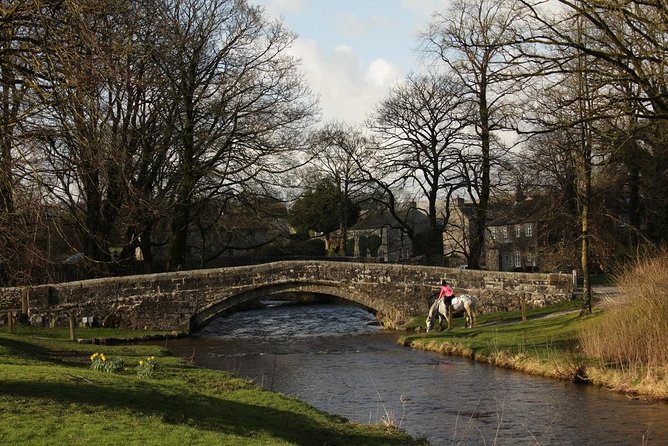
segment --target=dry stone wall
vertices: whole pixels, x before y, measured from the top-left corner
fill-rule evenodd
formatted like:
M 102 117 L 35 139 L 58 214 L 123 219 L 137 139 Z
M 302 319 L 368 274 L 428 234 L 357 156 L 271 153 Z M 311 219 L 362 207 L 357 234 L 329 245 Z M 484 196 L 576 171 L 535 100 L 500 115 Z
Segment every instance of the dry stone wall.
M 427 312 L 427 294 L 439 288 L 441 279 L 447 278 L 457 293 L 468 293 L 478 295 L 480 312 L 518 309 L 522 298 L 531 306 L 542 306 L 571 298 L 573 290 L 569 274 L 511 273 L 487 271 L 477 271 L 406 265 L 332 262 L 323 261 L 285 261 L 249 266 L 108 278 L 30 287 L 0 289 L 0 310 L 26 313 L 32 325 L 64 325 L 71 312 L 79 322 L 94 320 L 101 325 L 133 328 L 190 331 L 204 325 L 215 315 L 248 301 L 282 293 L 304 292 L 330 295 L 355 302 L 374 311 L 385 324 L 393 325 Z

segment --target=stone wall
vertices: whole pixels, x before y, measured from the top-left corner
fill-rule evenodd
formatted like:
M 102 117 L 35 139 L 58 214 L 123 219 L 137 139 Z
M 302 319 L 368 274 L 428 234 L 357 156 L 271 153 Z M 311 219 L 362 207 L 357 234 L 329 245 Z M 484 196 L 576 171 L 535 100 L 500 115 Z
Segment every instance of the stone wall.
M 428 311 L 426 296 L 440 287 L 441 278 L 447 278 L 457 293 L 470 293 L 479 296 L 479 312 L 518 309 L 521 298 L 525 298 L 530 306 L 540 306 L 569 299 L 573 293 L 570 275 L 530 273 L 510 273 L 390 264 L 351 263 L 319 261 L 285 261 L 249 266 L 99 279 L 23 288 L 0 288 L 0 311 L 19 310 L 28 314 L 31 323 L 41 325 L 64 325 L 70 311 L 79 319 L 93 317 L 102 325 L 133 328 L 190 331 L 204 325 L 215 315 L 248 301 L 283 293 L 305 292 L 330 295 L 355 302 L 374 311 L 383 322 L 392 325 Z

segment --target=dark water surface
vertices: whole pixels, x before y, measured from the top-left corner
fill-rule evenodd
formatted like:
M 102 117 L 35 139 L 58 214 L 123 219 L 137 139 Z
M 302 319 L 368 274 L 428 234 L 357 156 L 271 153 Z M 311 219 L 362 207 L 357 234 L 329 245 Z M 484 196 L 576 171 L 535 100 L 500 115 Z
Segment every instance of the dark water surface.
M 321 410 L 363 423 L 391 422 L 417 437 L 425 437 L 435 445 L 668 445 L 668 403 L 631 400 L 621 395 L 594 388 L 535 377 L 478 363 L 465 359 L 412 350 L 396 344 L 398 333 L 382 331 L 374 325 L 374 316 L 356 307 L 329 305 L 296 306 L 279 305 L 268 309 L 241 312 L 216 320 L 196 337 L 168 342 L 167 347 L 176 354 L 191 357 L 202 366 L 229 371 L 239 376 L 251 378 L 263 387 L 293 396 Z

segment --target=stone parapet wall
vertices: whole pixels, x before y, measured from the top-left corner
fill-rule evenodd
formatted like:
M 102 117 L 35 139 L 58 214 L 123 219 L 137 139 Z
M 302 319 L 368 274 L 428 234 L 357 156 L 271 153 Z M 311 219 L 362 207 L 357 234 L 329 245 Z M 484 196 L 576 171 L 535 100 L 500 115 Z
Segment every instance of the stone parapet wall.
M 248 301 L 281 293 L 305 292 L 330 295 L 355 302 L 376 312 L 383 321 L 391 325 L 427 312 L 427 295 L 439 289 L 441 279 L 447 278 L 457 293 L 470 293 L 479 296 L 479 307 L 482 312 L 517 309 L 523 297 L 530 306 L 540 306 L 569 299 L 573 290 L 569 275 L 553 274 L 476 271 L 407 265 L 310 261 L 287 261 L 248 266 L 98 279 L 22 288 L 0 288 L 0 311 L 19 310 L 26 312 L 33 324 L 60 325 L 65 323 L 70 312 L 79 319 L 93 317 L 103 325 L 133 328 L 189 331 L 205 324 L 213 316 Z
M 5 311 L 19 311 L 24 309 L 23 301 L 22 297 L 25 293 L 24 288 L 0 288 L 0 310 Z

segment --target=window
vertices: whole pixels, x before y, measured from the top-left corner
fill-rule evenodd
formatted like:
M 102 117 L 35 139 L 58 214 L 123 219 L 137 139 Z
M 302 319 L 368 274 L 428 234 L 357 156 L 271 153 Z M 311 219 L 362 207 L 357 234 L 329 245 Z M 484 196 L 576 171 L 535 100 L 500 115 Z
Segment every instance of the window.
M 514 252 L 514 266 L 516 267 L 520 267 L 522 266 L 521 259 L 521 254 L 519 251 L 515 251 L 517 252 Z
M 515 226 L 515 234 L 517 238 L 521 237 L 521 225 L 517 224 Z
M 535 262 L 534 258 L 533 253 L 529 252 L 527 253 L 526 254 L 526 260 L 527 264 L 531 266 L 535 266 Z
M 508 230 L 507 226 L 504 226 L 502 230 L 503 240 L 508 239 Z
M 525 229 L 525 234 L 527 237 L 531 237 L 533 234 L 533 226 L 531 223 L 527 223 Z
M 489 228 L 490 237 L 492 240 L 496 239 L 496 228 Z

